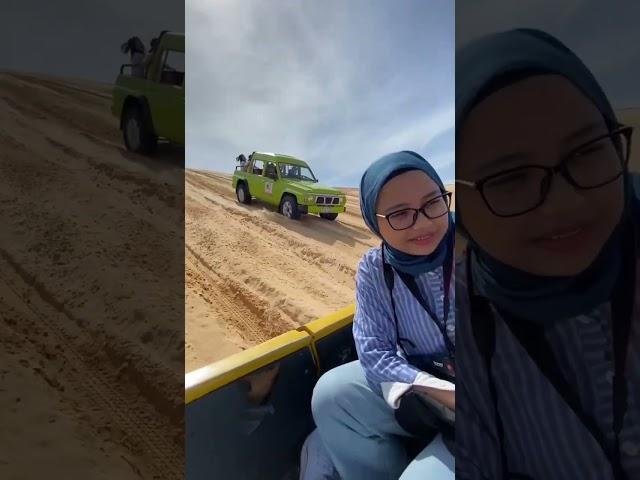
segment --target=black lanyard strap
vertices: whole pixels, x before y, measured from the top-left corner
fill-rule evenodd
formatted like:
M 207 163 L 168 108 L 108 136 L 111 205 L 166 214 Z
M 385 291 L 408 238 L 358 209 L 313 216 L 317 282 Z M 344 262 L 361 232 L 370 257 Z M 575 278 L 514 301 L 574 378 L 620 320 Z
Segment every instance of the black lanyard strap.
M 475 294 L 472 282 L 471 263 L 471 251 L 467 251 L 466 268 L 467 289 L 470 305 L 470 324 L 475 343 L 484 361 L 484 366 L 487 373 L 489 390 L 496 424 L 496 429 L 502 472 L 501 479 L 510 479 L 509 468 L 505 449 L 504 428 L 498 406 L 496 386 L 492 373 L 492 366 L 495 350 L 495 321 L 489 303 L 483 298 Z
M 508 315 L 503 316 L 504 322 L 543 374 L 597 442 L 607 457 L 612 467 L 615 480 L 626 480 L 620 457 L 619 438 L 627 408 L 627 385 L 625 372 L 635 294 L 636 252 L 637 248 L 634 232 L 630 231 L 623 234 L 623 258 L 634 261 L 624 261 L 611 301 L 612 333 L 614 357 L 613 396 L 613 422 L 614 442 L 611 448 L 593 417 L 585 413 L 576 393 L 559 370 L 559 364 L 547 338 L 544 329 L 523 319 Z M 497 404 L 497 396 L 495 384 L 490 368 L 495 346 L 495 334 L 495 318 L 489 302 L 475 293 L 472 285 L 471 260 L 471 251 L 467 257 L 467 290 L 471 304 L 471 323 L 476 343 L 484 359 L 488 372 L 490 391 L 494 405 L 504 474 L 508 474 L 506 455 L 504 448 L 504 431 Z
M 435 312 L 431 307 L 422 294 L 419 289 L 415 278 L 402 272 L 398 272 L 401 279 L 415 298 L 426 312 L 440 331 L 442 335 L 448 352 L 451 357 L 455 357 L 455 348 L 447 333 L 447 323 L 450 306 L 449 305 L 449 298 L 448 287 L 444 294 L 444 315 L 442 321 L 439 320 Z M 447 285 L 446 280 L 445 281 L 445 285 Z
M 512 333 L 527 352 L 538 368 L 597 442 L 609 460 L 612 466 L 617 469 L 619 461 L 607 442 L 605 435 L 599 427 L 594 417 L 586 413 L 576 391 L 568 382 L 565 376 L 560 372 L 558 360 L 552 349 L 544 330 L 520 319 L 505 319 L 506 324 Z M 614 478 L 624 478 L 617 475 Z
M 420 291 L 416 282 L 415 277 L 400 271 L 396 271 L 403 282 L 407 287 L 414 297 L 436 325 L 443 337 L 447 351 L 452 360 L 455 359 L 455 347 L 451 341 L 447 333 L 447 324 L 450 308 L 449 292 L 452 275 L 453 267 L 452 259 L 446 258 L 443 266 L 444 312 L 443 320 L 441 323 L 437 316 Z M 394 285 L 394 268 L 384 260 L 384 247 L 381 247 L 385 282 L 390 292 L 394 317 L 396 316 L 392 290 Z M 398 331 L 397 316 L 395 319 L 396 327 L 396 331 Z M 398 341 L 400 339 L 398 334 Z

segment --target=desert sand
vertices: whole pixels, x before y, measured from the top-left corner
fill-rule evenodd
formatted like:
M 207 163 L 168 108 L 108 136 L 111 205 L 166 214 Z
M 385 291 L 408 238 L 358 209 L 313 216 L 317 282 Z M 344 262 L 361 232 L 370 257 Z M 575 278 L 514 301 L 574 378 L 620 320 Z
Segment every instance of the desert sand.
M 278 335 L 348 305 L 352 300 L 356 265 L 362 254 L 377 243 L 362 221 L 355 191 L 348 191 L 347 213 L 339 216 L 337 222 L 330 222 L 313 215 L 306 216 L 299 221 L 288 220 L 271 207 L 254 202 L 251 206 L 237 203 L 230 175 L 187 170 L 185 222 L 186 236 L 186 290 L 185 369 L 190 371 Z
M 179 284 L 184 275 L 183 264 L 176 269 L 183 252 L 167 251 L 167 245 L 181 245 L 183 217 L 183 177 L 180 167 L 185 152 L 165 149 L 152 161 L 124 152 L 117 122 L 110 114 L 111 88 L 107 85 L 29 75 L 2 73 L 0 79 L 0 204 L 3 225 L 0 231 L 0 394 L 2 452 L 0 456 L 0 478 L 78 478 L 93 479 L 182 478 L 183 466 L 183 308 L 170 310 L 176 299 L 167 299 L 166 284 Z
M 379 240 L 368 230 L 361 217 L 357 189 L 341 189 L 347 194 L 347 212 L 331 222 L 314 215 L 305 216 L 299 221 L 291 221 L 279 214 L 276 209 L 257 202 L 245 206 L 237 202 L 230 175 L 189 169 L 186 174 L 186 290 L 185 369 L 190 371 L 216 361 L 347 306 L 354 301 L 355 275 L 359 259 L 368 249 L 379 244 Z M 230 158 L 230 171 L 235 165 Z

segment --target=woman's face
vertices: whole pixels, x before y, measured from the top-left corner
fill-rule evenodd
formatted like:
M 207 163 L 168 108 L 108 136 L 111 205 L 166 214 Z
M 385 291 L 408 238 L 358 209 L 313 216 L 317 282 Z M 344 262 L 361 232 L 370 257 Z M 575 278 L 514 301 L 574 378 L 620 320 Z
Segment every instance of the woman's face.
M 619 168 L 620 158 L 610 139 L 582 148 L 584 144 L 608 132 L 601 114 L 591 102 L 567 80 L 557 75 L 539 75 L 516 83 L 494 93 L 477 105 L 468 116 L 460 130 L 456 153 L 456 175 L 459 181 L 476 181 L 496 173 L 525 165 L 554 166 L 577 149 L 582 154 L 572 156 L 572 172 L 585 177 L 607 175 L 607 169 Z M 540 206 L 524 214 L 507 218 L 497 216 L 489 209 L 478 190 L 461 184 L 457 190 L 459 209 L 469 235 L 491 256 L 513 267 L 533 274 L 551 276 L 569 276 L 579 274 L 593 262 L 619 221 L 623 209 L 624 193 L 622 177 L 598 188 L 576 189 L 559 173 L 552 177 L 546 199 Z M 519 170 L 502 177 L 485 187 L 485 197 L 490 194 L 494 209 L 506 213 L 527 205 L 526 191 L 538 193 L 546 188 L 536 175 Z
M 429 219 L 420 212 L 414 225 L 408 228 L 400 230 L 395 230 L 387 219 L 378 217 L 378 226 L 383 239 L 394 248 L 411 255 L 427 255 L 433 252 L 446 234 L 448 227 L 448 209 L 438 185 L 427 175 L 421 171 L 413 170 L 401 174 L 393 178 L 385 184 L 378 198 L 376 213 L 383 215 L 395 214 L 390 220 L 396 228 L 403 227 L 411 222 L 414 212 L 403 210 L 409 208 L 419 209 L 427 204 L 426 210 L 433 216 L 446 212 L 437 218 Z

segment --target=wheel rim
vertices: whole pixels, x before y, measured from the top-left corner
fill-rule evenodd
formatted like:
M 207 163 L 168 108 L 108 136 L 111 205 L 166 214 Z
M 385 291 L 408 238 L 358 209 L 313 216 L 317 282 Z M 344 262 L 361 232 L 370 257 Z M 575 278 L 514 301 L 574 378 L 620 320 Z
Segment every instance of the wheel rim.
M 239 198 L 240 202 L 244 202 L 245 200 L 245 194 L 244 190 L 240 185 L 237 190 L 238 200 Z
M 293 208 L 290 201 L 288 201 L 288 200 L 284 202 L 282 209 L 283 209 L 283 213 L 286 217 L 291 218 L 293 210 Z
M 140 127 L 138 123 L 135 118 L 131 117 L 127 120 L 126 129 L 126 133 L 128 142 L 132 149 L 135 150 L 139 149 L 141 143 L 140 136 Z

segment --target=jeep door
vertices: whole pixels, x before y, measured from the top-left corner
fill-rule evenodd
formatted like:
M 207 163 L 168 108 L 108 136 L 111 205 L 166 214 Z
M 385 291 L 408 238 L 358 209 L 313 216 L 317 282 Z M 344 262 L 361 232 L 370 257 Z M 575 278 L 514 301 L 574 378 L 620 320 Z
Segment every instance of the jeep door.
M 185 66 L 184 51 L 180 51 L 169 48 L 161 47 L 157 57 L 157 64 L 151 73 L 152 77 L 149 83 L 149 90 L 148 94 L 154 128 L 157 135 L 165 138 L 172 142 L 184 145 L 185 103 L 185 90 L 184 86 L 185 72 Z
M 267 161 L 263 172 L 264 184 L 263 193 L 265 201 L 272 205 L 278 205 L 280 198 L 277 194 L 278 192 L 278 188 L 281 188 L 282 180 L 279 180 L 277 167 L 275 162 Z
M 279 179 L 274 183 L 273 190 L 273 198 L 277 205 L 279 205 L 281 199 L 286 187 L 288 183 L 284 176 L 282 164 L 277 164 L 277 171 Z
M 259 159 L 253 159 L 250 164 L 247 177 L 249 185 L 249 189 L 252 196 L 259 200 L 264 201 L 266 197 L 264 193 L 265 186 L 264 167 L 264 162 Z

